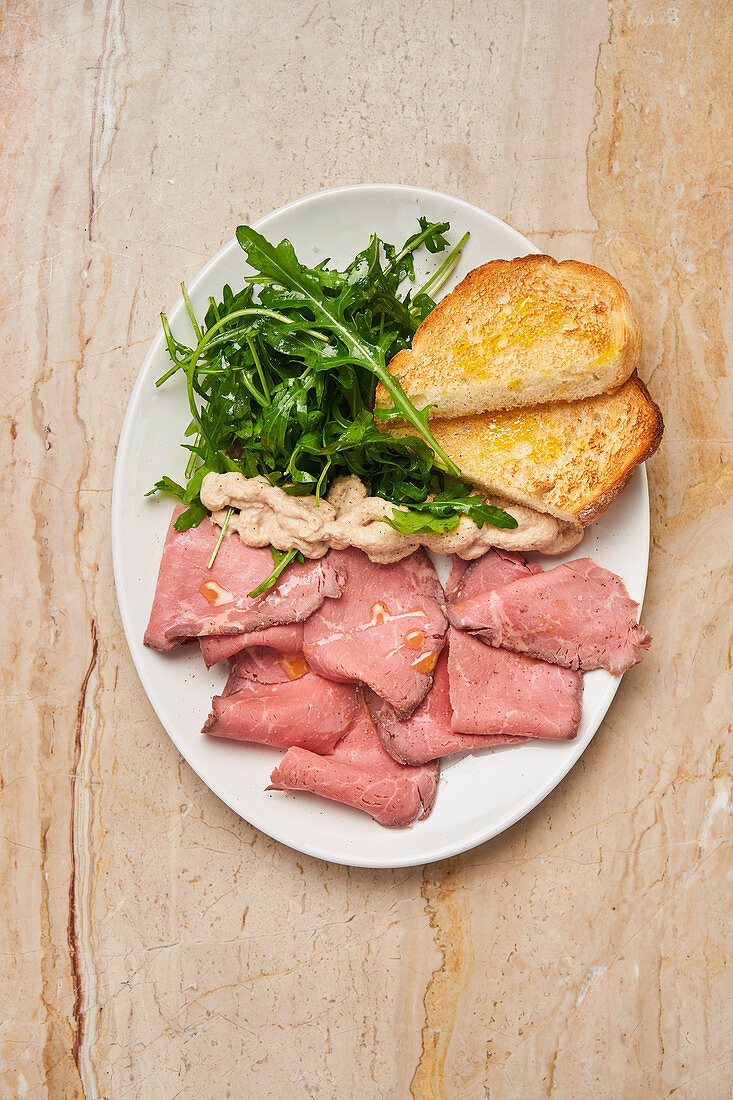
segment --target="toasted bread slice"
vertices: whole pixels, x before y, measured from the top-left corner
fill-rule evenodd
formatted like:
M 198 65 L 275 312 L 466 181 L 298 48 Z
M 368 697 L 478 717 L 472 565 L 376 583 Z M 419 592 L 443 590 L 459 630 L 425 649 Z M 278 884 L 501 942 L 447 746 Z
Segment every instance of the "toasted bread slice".
M 655 453 L 663 433 L 662 414 L 636 374 L 613 392 L 570 403 L 562 402 L 530 408 L 433 421 L 430 427 L 439 443 L 460 467 L 463 477 L 488 493 L 550 514 L 585 527 L 598 517 L 622 491 L 635 467 Z M 403 426 L 391 429 L 399 434 L 410 434 Z
M 558 262 L 548 256 L 531 255 L 512 260 L 495 260 L 473 270 L 427 317 L 415 334 L 411 350 L 399 352 L 390 362 L 389 369 L 399 378 L 407 395 L 419 409 L 432 404 L 431 417 L 452 417 L 563 400 L 578 400 L 619 387 L 637 366 L 641 352 L 641 334 L 629 297 L 617 280 L 601 269 L 573 260 Z M 392 401 L 382 385 L 377 390 L 376 407 L 388 407 Z

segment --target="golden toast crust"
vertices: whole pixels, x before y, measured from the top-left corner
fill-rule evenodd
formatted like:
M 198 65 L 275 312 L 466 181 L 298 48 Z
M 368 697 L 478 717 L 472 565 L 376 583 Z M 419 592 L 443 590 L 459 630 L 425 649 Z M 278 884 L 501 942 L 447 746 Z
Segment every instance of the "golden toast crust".
M 646 461 L 656 452 L 662 440 L 664 425 L 662 413 L 639 376 L 635 372 L 627 385 L 635 387 L 639 398 L 638 417 L 635 421 L 636 440 L 635 445 L 625 457 L 618 456 L 607 464 L 604 477 L 600 478 L 606 486 L 596 499 L 588 499 L 575 516 L 580 526 L 587 526 L 600 516 L 622 493 L 637 466 Z

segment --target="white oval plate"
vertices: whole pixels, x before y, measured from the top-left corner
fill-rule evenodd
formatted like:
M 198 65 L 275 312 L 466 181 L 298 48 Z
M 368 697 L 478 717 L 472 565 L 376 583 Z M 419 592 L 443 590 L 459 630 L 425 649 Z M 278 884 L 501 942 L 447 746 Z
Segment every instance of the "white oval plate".
M 575 741 L 531 744 L 457 756 L 444 763 L 437 797 L 431 816 L 402 831 L 381 827 L 365 814 L 306 793 L 265 792 L 270 773 L 281 755 L 277 750 L 209 738 L 200 733 L 212 696 L 225 681 L 222 670 L 207 671 L 193 646 L 167 657 L 143 646 L 142 639 L 153 597 L 162 546 L 171 511 L 171 498 L 146 499 L 144 494 L 164 472 L 182 481 L 187 454 L 179 446 L 189 418 L 184 385 L 176 378 L 157 391 L 153 383 L 170 365 L 162 333 L 151 345 L 131 396 L 118 447 L 112 501 L 112 546 L 116 588 L 127 641 L 144 688 L 164 728 L 188 763 L 217 796 L 253 826 L 299 851 L 345 865 L 371 867 L 416 866 L 467 850 L 501 833 L 528 813 L 557 785 L 582 754 L 607 711 L 620 681 L 602 670 L 586 674 L 581 728 Z M 302 260 L 310 265 L 328 257 L 341 266 L 366 244 L 371 233 L 398 245 L 416 230 L 418 215 L 450 222 L 452 242 L 469 229 L 471 235 L 448 289 L 481 262 L 539 251 L 531 243 L 499 219 L 463 201 L 419 188 L 377 184 L 340 188 L 298 200 L 262 218 L 255 226 L 271 241 L 290 238 Z M 633 599 L 641 602 L 645 587 L 649 545 L 649 503 L 645 470 L 638 469 L 621 498 L 588 531 L 582 544 L 567 557 L 589 556 L 622 577 Z M 246 270 L 244 254 L 233 240 L 206 265 L 188 289 L 197 317 L 202 318 L 210 294 L 218 298 L 225 282 L 237 289 Z M 174 334 L 190 342 L 191 332 L 181 298 L 168 314 Z M 430 257 L 417 275 L 432 269 L 436 261 Z

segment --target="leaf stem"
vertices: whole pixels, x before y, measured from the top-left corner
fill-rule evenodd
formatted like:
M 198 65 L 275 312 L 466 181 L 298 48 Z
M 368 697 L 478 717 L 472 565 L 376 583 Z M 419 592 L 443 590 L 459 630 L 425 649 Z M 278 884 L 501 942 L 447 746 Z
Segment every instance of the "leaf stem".
M 275 558 L 276 549 L 272 547 L 273 553 L 273 558 L 276 563 L 271 573 L 253 590 L 248 594 L 250 598 L 254 599 L 261 595 L 270 588 L 273 587 L 284 570 L 294 559 L 298 553 L 298 549 L 292 549 L 284 553 L 277 551 L 277 553 L 282 555 L 277 561 Z
M 232 507 L 228 507 L 218 538 L 207 565 L 207 569 L 211 569 L 214 563 L 234 510 Z
M 182 294 L 188 315 L 192 325 L 197 340 L 201 340 L 203 334 L 191 305 L 185 282 L 180 284 Z
M 467 231 L 441 265 L 418 291 L 414 298 L 421 294 L 428 294 L 432 297 L 444 284 L 450 276 L 460 259 L 463 247 L 470 235 Z
M 247 333 L 246 340 L 253 358 L 261 383 L 267 404 L 270 404 L 272 399 L 270 391 L 266 381 L 263 369 L 253 341 Z
M 190 455 L 186 466 L 185 475 L 186 480 L 189 480 L 192 475 L 197 457 L 196 451 L 192 451 Z M 199 446 L 201 441 L 201 433 L 197 432 L 194 443 L 194 447 Z

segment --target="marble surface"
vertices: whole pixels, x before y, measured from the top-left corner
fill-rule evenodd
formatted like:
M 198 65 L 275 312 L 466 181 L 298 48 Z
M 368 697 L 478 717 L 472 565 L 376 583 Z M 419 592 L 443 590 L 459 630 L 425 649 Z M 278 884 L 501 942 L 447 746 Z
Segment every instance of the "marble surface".
M 1 530 L 3 729 L 0 757 L 0 1096 L 69 1098 L 440 1097 L 474 1100 L 674 1097 L 707 1100 L 733 1095 L 729 950 L 731 895 L 731 518 L 733 401 L 725 364 L 730 322 L 731 130 L 733 11 L 725 0 L 565 0 L 410 5 L 291 0 L 291 4 L 115 1 L 52 5 L 11 0 L 0 7 L 2 451 L 6 508 Z M 156 720 L 136 678 L 122 635 L 112 581 L 108 521 L 116 440 L 130 390 L 163 307 L 241 222 L 324 186 L 376 180 L 414 183 L 461 195 L 506 219 L 556 257 L 574 256 L 608 266 L 627 286 L 641 317 L 646 346 L 641 372 L 665 411 L 666 439 L 650 467 L 653 544 L 644 619 L 656 642 L 643 664 L 627 675 L 599 734 L 568 779 L 522 823 L 470 854 L 421 869 L 380 873 L 325 865 L 278 846 L 227 811 L 183 763 Z

